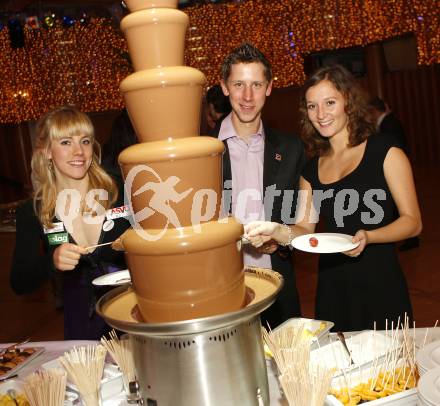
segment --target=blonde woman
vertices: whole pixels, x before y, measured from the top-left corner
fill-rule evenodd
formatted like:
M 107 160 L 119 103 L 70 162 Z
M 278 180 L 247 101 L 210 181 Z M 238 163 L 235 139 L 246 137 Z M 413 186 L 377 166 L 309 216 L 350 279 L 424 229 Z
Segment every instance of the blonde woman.
M 114 240 L 130 226 L 123 204 L 123 199 L 115 183 L 100 166 L 100 148 L 95 138 L 93 126 L 87 115 L 70 106 L 65 106 L 47 113 L 37 124 L 37 136 L 31 164 L 34 197 L 17 210 L 16 226 L 16 243 L 10 278 L 12 287 L 17 294 L 31 293 L 57 273 L 61 276 L 64 310 L 64 339 L 97 339 L 109 329 L 94 310 L 96 299 L 105 292 L 94 287 L 91 282 L 96 277 L 125 267 L 123 254 L 112 250 L 110 246 L 87 249 L 85 248 Z
M 317 214 L 322 218 L 326 231 L 354 235 L 352 242 L 359 243 L 358 247 L 344 253 L 324 254 L 320 255 L 315 318 L 334 321 L 336 330 L 346 331 L 372 329 L 375 322 L 378 329 L 385 328 L 386 320 L 391 321 L 403 320 L 405 313 L 411 318 L 412 312 L 407 284 L 396 254 L 394 243 L 419 234 L 422 228 L 422 222 L 410 164 L 404 152 L 395 145 L 374 134 L 375 130 L 367 113 L 367 104 L 362 91 L 353 76 L 343 67 L 337 65 L 320 69 L 305 82 L 300 103 L 300 110 L 302 117 L 302 135 L 307 148 L 313 157 L 304 168 L 299 186 L 307 196 L 297 214 L 304 213 L 295 226 L 289 227 L 275 223 L 257 222 L 244 226 L 248 237 L 257 248 L 271 239 L 286 245 L 296 236 L 315 232 Z

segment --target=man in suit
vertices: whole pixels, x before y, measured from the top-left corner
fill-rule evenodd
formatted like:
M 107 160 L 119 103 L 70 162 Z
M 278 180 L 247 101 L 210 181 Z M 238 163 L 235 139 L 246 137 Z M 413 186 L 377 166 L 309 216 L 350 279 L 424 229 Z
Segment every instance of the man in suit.
M 294 135 L 284 135 L 263 125 L 261 118 L 261 114 L 266 98 L 272 92 L 272 72 L 270 64 L 262 53 L 250 43 L 244 43 L 227 56 L 222 66 L 222 75 L 221 86 L 224 94 L 229 97 L 232 111 L 222 122 L 219 131 L 218 138 L 225 143 L 225 151 L 223 159 L 223 173 L 225 189 L 232 189 L 231 205 L 225 208 L 243 223 L 255 220 L 267 220 L 292 223 L 290 209 L 294 214 L 295 197 L 283 208 L 283 198 L 288 190 L 292 191 L 296 189 L 305 158 L 302 142 Z M 285 284 L 273 305 L 262 314 L 263 324 L 269 323 L 272 328 L 291 317 L 300 316 L 300 305 L 290 251 L 287 247 L 280 247 L 275 244 L 268 244 L 258 250 L 249 245 L 243 245 L 244 265 L 272 268 L 283 275 Z
M 400 121 L 381 98 L 375 97 L 370 101 L 369 105 L 372 116 L 375 120 L 376 128 L 381 135 L 389 138 L 405 151 L 407 151 L 407 144 L 404 129 Z
M 369 105 L 371 114 L 376 121 L 376 128 L 380 136 L 387 138 L 401 148 L 408 154 L 408 148 L 404 129 L 402 124 L 395 114 L 390 109 L 386 103 L 380 97 L 371 98 Z M 420 243 L 419 237 L 408 238 L 399 248 L 400 251 L 405 251 L 419 247 Z
M 215 136 L 215 138 L 218 134 L 221 122 L 231 111 L 231 107 L 230 105 L 229 98 L 223 94 L 220 84 L 215 85 L 210 87 L 206 94 L 206 100 L 205 115 L 208 129 L 207 130 L 206 135 Z

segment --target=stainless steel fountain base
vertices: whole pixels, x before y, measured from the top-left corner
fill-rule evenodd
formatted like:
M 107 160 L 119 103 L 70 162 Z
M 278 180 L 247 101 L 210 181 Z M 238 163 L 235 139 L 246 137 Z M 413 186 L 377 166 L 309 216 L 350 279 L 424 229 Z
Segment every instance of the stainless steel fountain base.
M 254 300 L 247 306 L 235 312 L 192 320 L 188 320 L 171 323 L 146 323 L 137 321 L 133 316 L 134 295 L 131 290 L 123 287 L 115 289 L 102 297 L 97 305 L 97 311 L 110 325 L 129 334 L 133 344 L 133 353 L 140 394 L 145 404 L 149 406 L 269 406 L 269 393 L 266 366 L 261 335 L 260 313 L 272 304 L 283 284 L 282 276 L 273 271 L 260 269 L 251 269 L 247 271 L 247 287 L 253 290 Z
M 266 366 L 262 344 L 260 318 L 257 316 L 241 324 L 204 333 L 173 337 L 154 337 L 132 335 L 135 363 L 141 394 L 147 405 L 212 406 L 248 406 L 269 405 L 269 396 Z

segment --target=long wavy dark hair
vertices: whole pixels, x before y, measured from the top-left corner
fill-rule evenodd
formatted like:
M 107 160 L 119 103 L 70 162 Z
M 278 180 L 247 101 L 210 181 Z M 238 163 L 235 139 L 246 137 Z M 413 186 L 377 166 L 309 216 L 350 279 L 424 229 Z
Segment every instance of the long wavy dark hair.
M 326 154 L 330 149 L 330 143 L 328 139 L 321 136 L 319 132 L 314 128 L 308 117 L 307 110 L 306 94 L 309 89 L 324 80 L 330 81 L 337 90 L 342 93 L 346 102 L 345 111 L 348 116 L 348 125 L 349 139 L 348 146 L 352 147 L 360 144 L 368 138 L 375 131 L 373 121 L 369 112 L 366 92 L 361 87 L 350 72 L 340 65 L 333 65 L 320 68 L 311 76 L 307 79 L 302 88 L 300 98 L 301 135 L 304 141 L 309 156 L 321 156 Z

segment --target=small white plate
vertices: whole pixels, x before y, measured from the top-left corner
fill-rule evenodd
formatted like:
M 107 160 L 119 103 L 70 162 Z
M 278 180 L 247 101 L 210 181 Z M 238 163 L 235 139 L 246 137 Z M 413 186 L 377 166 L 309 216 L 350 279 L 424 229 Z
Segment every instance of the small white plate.
M 131 283 L 131 279 L 130 274 L 128 270 L 124 270 L 120 271 L 114 272 L 96 278 L 92 281 L 93 285 L 98 286 L 117 286 L 126 284 Z
M 416 360 L 419 367 L 421 369 L 425 372 L 429 370 L 440 366 L 440 340 L 428 344 L 417 352 L 416 356 Z
M 440 404 L 440 368 L 438 367 L 433 369 L 432 369 L 422 375 L 418 383 L 418 389 L 421 396 L 426 402 L 427 404 L 438 405 Z
M 354 244 L 350 241 L 354 237 L 346 234 L 332 233 L 315 233 L 313 234 L 307 234 L 294 238 L 291 243 L 292 247 L 306 252 L 317 253 L 336 253 L 348 251 L 355 248 L 359 245 L 359 242 Z M 316 247 L 311 246 L 310 241 L 312 237 L 318 240 L 318 243 Z
M 15 379 L 9 379 L 2 382 L 0 384 L 0 397 L 4 395 L 6 395 L 8 390 L 13 389 L 18 393 L 22 393 L 23 391 L 23 384 L 21 380 Z

